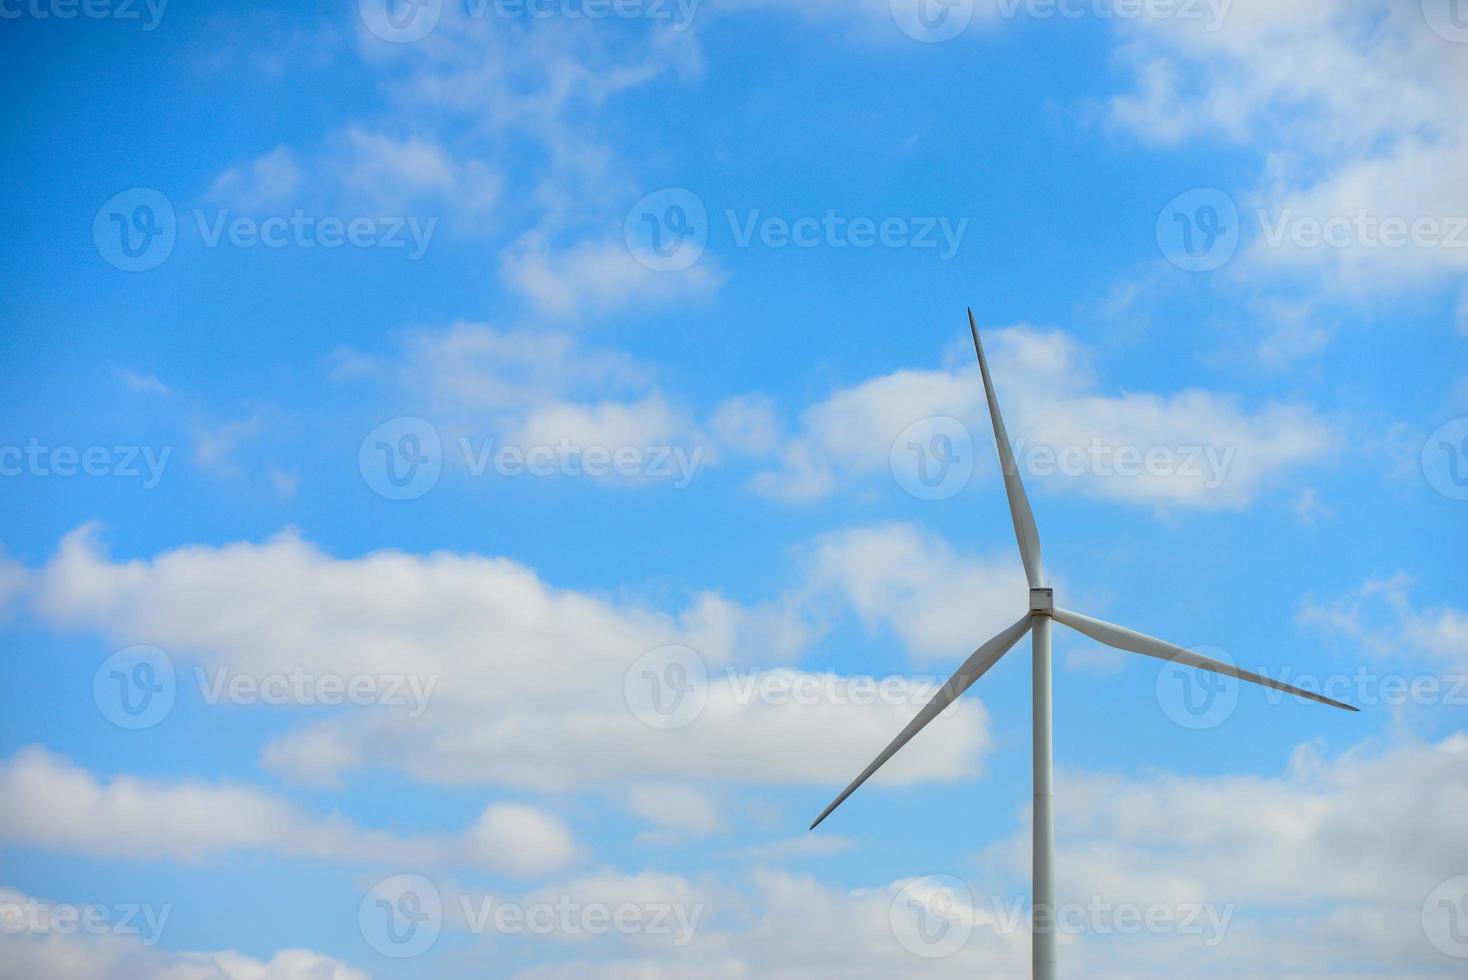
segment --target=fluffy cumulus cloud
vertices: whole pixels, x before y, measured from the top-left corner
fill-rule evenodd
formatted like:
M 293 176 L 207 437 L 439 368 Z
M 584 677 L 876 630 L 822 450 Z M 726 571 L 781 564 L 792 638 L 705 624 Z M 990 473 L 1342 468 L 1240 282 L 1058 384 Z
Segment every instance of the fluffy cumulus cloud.
M 224 782 L 144 779 L 124 774 L 105 779 L 46 749 L 29 747 L 0 762 L 0 838 L 8 843 L 108 857 L 199 861 L 239 850 L 280 856 L 428 868 L 466 865 L 528 879 L 567 868 L 579 858 L 579 848 L 565 824 L 552 813 L 524 804 L 491 804 L 471 827 L 459 835 L 405 837 L 364 829 L 341 817 L 311 815 L 282 798 L 256 787 Z
M 619 240 L 587 240 L 559 249 L 528 241 L 504 254 L 501 271 L 508 286 L 523 296 L 538 313 L 561 318 L 581 317 L 711 296 L 727 278 L 711 258 L 678 270 L 660 270 L 640 261 L 625 241 Z
M 1340 441 L 1331 424 L 1305 405 L 1272 403 L 1249 408 L 1237 397 L 1194 388 L 1165 394 L 1102 391 L 1088 351 L 1063 332 L 1021 326 L 988 331 L 986 343 L 1007 428 L 1028 483 L 1041 491 L 1067 491 L 1149 507 L 1214 509 L 1243 507 L 1298 469 L 1328 459 Z M 794 501 L 816 500 L 860 478 L 885 477 L 916 488 L 924 467 L 942 464 L 966 480 L 968 472 L 997 474 L 990 424 L 976 367 L 966 362 L 934 370 L 906 369 L 839 389 L 804 412 L 798 430 L 782 447 L 779 465 L 756 476 L 754 488 L 771 497 Z
M 553 330 L 501 329 L 480 323 L 458 322 L 442 328 L 419 328 L 404 333 L 392 353 L 376 357 L 345 348 L 336 352 L 334 377 L 344 381 L 376 376 L 389 383 L 398 412 L 421 413 L 434 424 L 443 442 L 445 466 L 480 475 L 506 465 L 549 475 L 584 474 L 605 484 L 644 486 L 669 483 L 684 488 L 717 460 L 717 448 L 690 410 L 665 394 L 655 383 L 653 370 L 621 351 L 590 345 L 577 335 Z
M 924 660 L 950 660 L 964 655 L 1012 623 L 1028 609 L 1023 601 L 1028 589 L 1018 558 L 1011 553 L 980 559 L 958 553 L 945 542 L 910 525 L 896 524 L 852 529 L 823 535 L 807 550 L 812 586 L 839 596 L 867 625 L 896 634 L 914 657 Z
M 1454 975 L 1457 962 L 1433 947 L 1424 931 L 1424 904 L 1442 883 L 1468 871 L 1468 854 L 1457 826 L 1468 799 L 1461 773 L 1468 762 L 1468 736 L 1459 734 L 1439 742 L 1356 749 L 1331 759 L 1302 746 L 1281 775 L 1200 777 L 1164 773 L 1141 776 L 1064 772 L 1058 777 L 1058 853 L 1062 973 L 1087 976 L 1443 978 Z M 612 956 L 530 969 L 522 976 L 544 978 L 586 975 L 630 977 L 982 976 L 1029 977 L 1029 934 L 1023 899 L 1028 887 L 1029 835 L 1022 827 L 1011 839 L 927 877 L 854 888 L 832 886 L 813 877 L 762 866 L 724 884 L 658 880 L 651 893 L 701 907 L 702 921 L 689 944 L 613 951 Z M 600 896 L 648 897 L 648 879 L 600 878 Z
M 415 678 L 436 685 L 426 706 L 382 702 L 282 735 L 266 748 L 266 762 L 294 778 L 330 783 L 371 760 L 430 781 L 549 789 L 708 778 L 791 785 L 825 785 L 877 751 L 925 701 L 932 687 L 898 678 L 909 697 L 871 696 L 876 678 L 803 671 L 792 666 L 819 627 L 800 609 L 804 594 L 746 607 L 712 593 L 698 594 L 677 612 L 552 587 L 528 569 L 509 560 L 439 553 L 424 557 L 384 551 L 353 559 L 336 559 L 290 533 L 262 543 L 180 548 L 148 560 L 114 561 L 102 550 L 93 528 L 68 535 L 54 558 L 37 573 L 35 610 L 57 626 L 95 630 L 121 644 L 144 638 L 173 655 L 184 687 L 199 669 L 255 678 L 303 673 L 309 678 Z M 893 762 L 883 780 L 899 783 L 972 776 L 989 743 L 983 704 L 970 697 L 942 719 L 944 737 Z M 864 613 L 889 623 L 902 617 L 880 612 L 881 594 L 866 595 Z M 215 600 L 220 594 L 233 597 L 224 615 Z M 948 652 L 956 663 L 966 647 Z
M 73 980 L 368 980 L 370 975 L 323 954 L 303 949 L 282 950 L 264 961 L 235 951 L 174 953 L 155 946 L 171 915 L 159 906 L 134 914 L 131 910 L 48 899 L 0 886 L 0 980 L 31 980 L 64 976 Z M 115 927 L 100 934 L 78 929 L 75 916 L 87 911 Z
M 1436 663 L 1455 670 L 1468 670 L 1468 613 L 1451 606 L 1419 609 L 1411 599 L 1412 580 L 1402 572 L 1389 578 L 1369 580 L 1348 595 L 1327 601 L 1312 599 L 1303 604 L 1297 616 L 1302 624 L 1319 628 L 1382 658 L 1413 658 L 1418 662 Z
M 1342 4 L 1233 0 L 1216 30 L 1203 21 L 1174 18 L 1141 18 L 1126 22 L 1121 55 L 1138 79 L 1135 89 L 1110 101 L 1111 118 L 1150 142 L 1168 144 L 1191 139 L 1229 141 L 1258 148 L 1267 165 L 1256 187 L 1240 188 L 1247 224 L 1297 230 L 1301 223 L 1333 223 L 1335 241 L 1316 245 L 1291 233 L 1272 243 L 1261 226 L 1247 254 L 1259 270 L 1315 270 L 1336 290 L 1392 289 L 1459 278 L 1468 268 L 1468 189 L 1459 177 L 1468 167 L 1468 124 L 1447 92 L 1461 91 L 1468 80 L 1468 48 L 1446 2 L 1412 3 L 1371 0 Z M 1388 218 L 1408 228 L 1406 237 L 1381 225 Z

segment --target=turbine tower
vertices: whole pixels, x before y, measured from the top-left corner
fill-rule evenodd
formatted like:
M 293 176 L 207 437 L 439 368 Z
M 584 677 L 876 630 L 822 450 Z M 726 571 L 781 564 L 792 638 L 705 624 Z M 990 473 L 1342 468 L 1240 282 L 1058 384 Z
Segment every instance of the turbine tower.
M 972 309 L 968 316 L 995 437 L 1011 516 L 1029 587 L 1029 609 L 1024 616 L 973 652 L 936 694 L 878 756 L 836 798 L 810 826 L 814 829 L 916 734 L 990 669 L 1027 631 L 1032 633 L 1033 774 L 1032 949 L 1034 980 L 1053 980 L 1057 977 L 1053 851 L 1052 720 L 1051 675 L 1051 622 L 1055 620 L 1097 641 L 1116 648 L 1240 679 L 1341 709 L 1358 711 L 1348 704 L 1214 660 L 1178 646 L 1126 628 L 1054 606 L 1053 590 L 1045 585 L 1038 532 L 1006 432 Z

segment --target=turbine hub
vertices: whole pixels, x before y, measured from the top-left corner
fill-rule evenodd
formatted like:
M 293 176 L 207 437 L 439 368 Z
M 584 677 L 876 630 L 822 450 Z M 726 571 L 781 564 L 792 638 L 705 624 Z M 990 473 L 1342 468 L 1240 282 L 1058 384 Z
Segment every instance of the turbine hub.
M 1045 588 L 1031 588 L 1030 593 L 1030 615 L 1051 615 L 1054 609 L 1053 588 Z

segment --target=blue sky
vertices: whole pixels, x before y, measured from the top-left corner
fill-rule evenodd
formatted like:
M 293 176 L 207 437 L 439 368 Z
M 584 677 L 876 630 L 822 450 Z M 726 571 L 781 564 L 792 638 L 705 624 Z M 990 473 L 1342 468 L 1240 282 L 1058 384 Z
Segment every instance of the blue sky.
M 3 4 L 5 178 L 0 592 L 7 670 L 0 727 L 0 977 L 1028 976 L 1026 925 L 1009 914 L 1028 895 L 1029 655 L 1024 643 L 813 835 L 804 828 L 971 650 L 1024 611 L 1024 588 L 963 311 L 976 311 L 1060 602 L 1361 705 L 1356 716 L 1236 686 L 1213 692 L 1057 628 L 1055 693 L 1060 895 L 1076 922 L 1061 944 L 1068 976 L 1450 977 L 1468 957 L 1465 527 L 1468 523 L 1468 132 L 1452 94 L 1468 82 L 1468 15 L 1452 3 L 1222 4 L 832 2 L 303 4 L 229 5 Z M 1123 907 L 1173 922 L 1128 931 Z

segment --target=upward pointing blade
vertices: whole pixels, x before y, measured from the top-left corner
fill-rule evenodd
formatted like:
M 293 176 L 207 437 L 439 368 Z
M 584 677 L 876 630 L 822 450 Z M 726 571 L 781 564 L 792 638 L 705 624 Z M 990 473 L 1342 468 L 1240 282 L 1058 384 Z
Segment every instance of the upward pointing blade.
M 1025 493 L 1000 411 L 973 312 L 970 307 L 968 313 L 975 349 L 977 354 L 1001 464 L 1005 487 L 1019 548 L 1030 588 L 1041 588 L 1044 584 L 1040 541 L 1032 512 Z
M 1076 613 L 1057 608 L 1052 611 L 1053 619 L 1110 646 L 1245 680 L 1320 703 L 1354 712 L 1360 710 L 1350 705 L 1264 676 L 1240 669 L 1167 642 L 1132 630 Z
M 929 722 L 940 713 L 998 661 L 1031 627 L 1032 618 L 1029 614 L 978 648 L 959 668 L 934 697 L 857 778 L 851 782 L 811 825 L 812 831 L 816 827 Z

